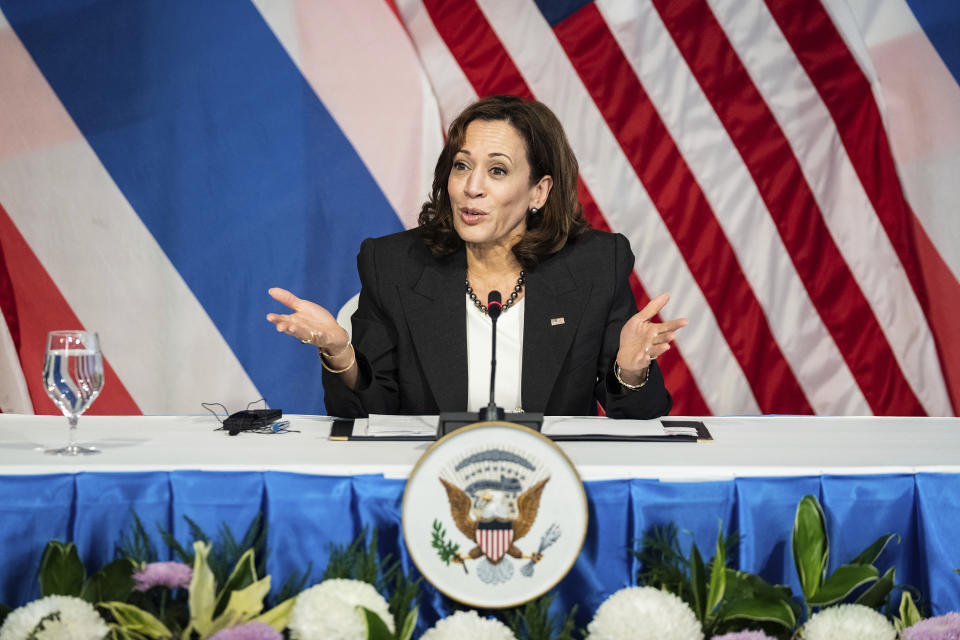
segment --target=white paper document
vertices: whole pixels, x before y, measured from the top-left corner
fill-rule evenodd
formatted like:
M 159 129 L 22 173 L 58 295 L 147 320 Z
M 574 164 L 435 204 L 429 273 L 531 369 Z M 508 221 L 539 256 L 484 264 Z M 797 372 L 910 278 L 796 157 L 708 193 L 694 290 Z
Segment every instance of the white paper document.
M 628 437 L 667 436 L 681 435 L 688 436 L 698 436 L 695 427 L 683 426 L 673 426 L 665 427 L 659 419 L 647 420 L 613 419 L 596 416 L 549 416 L 544 418 L 541 433 L 549 437 L 556 436 L 624 436 Z
M 438 415 L 432 415 L 418 416 L 398 415 L 370 414 L 369 419 L 356 419 L 354 423 L 353 436 L 389 437 L 404 436 L 430 436 L 436 434 L 438 423 Z
M 697 436 L 696 428 L 689 426 L 665 426 L 659 419 L 647 420 L 613 419 L 596 416 L 545 416 L 541 432 L 547 437 L 558 436 L 620 436 L 633 437 L 656 436 Z M 368 419 L 358 419 L 354 421 L 353 435 L 367 437 L 430 436 L 436 433 L 439 417 L 435 415 L 416 416 L 371 414 Z

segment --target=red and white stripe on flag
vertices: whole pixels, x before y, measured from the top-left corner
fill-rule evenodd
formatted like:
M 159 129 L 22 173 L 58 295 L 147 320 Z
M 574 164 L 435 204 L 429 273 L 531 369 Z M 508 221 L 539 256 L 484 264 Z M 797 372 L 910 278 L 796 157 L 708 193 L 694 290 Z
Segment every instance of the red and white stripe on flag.
M 513 539 L 513 531 L 512 526 L 502 527 L 484 528 L 482 523 L 477 531 L 478 544 L 485 555 L 490 561 L 495 563 L 499 561 L 511 546 Z
M 949 325 L 960 299 L 960 283 L 929 237 L 900 184 L 867 44 L 844 0 L 817 2 L 789 0 L 658 0 L 590 2 L 550 22 L 535 2 L 398 0 L 397 7 L 435 92 L 444 126 L 468 103 L 485 94 L 510 93 L 543 101 L 560 117 L 581 165 L 580 196 L 591 224 L 627 235 L 637 257 L 633 286 L 640 304 L 664 290 L 672 294 L 665 314 L 692 320 L 661 362 L 679 414 L 788 413 L 911 415 L 953 415 L 960 401 L 960 334 Z

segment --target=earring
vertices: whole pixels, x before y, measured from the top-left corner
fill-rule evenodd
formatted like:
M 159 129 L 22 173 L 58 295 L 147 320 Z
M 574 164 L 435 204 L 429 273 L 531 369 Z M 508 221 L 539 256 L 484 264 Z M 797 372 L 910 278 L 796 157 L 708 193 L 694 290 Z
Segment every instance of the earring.
M 527 229 L 534 229 L 539 227 L 543 220 L 542 212 L 539 208 L 533 207 L 528 210 L 527 217 Z

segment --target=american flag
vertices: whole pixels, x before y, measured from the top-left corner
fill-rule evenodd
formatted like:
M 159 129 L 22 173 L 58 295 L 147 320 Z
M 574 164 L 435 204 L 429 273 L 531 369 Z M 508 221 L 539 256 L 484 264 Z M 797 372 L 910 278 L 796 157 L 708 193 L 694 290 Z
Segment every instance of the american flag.
M 46 331 L 82 327 L 99 332 L 108 368 L 105 388 L 90 413 L 200 413 L 200 402 L 222 402 L 232 412 L 259 398 L 288 412 L 323 412 L 319 363 L 313 350 L 275 332 L 263 316 L 277 308 L 265 292 L 280 285 L 336 311 L 359 290 L 354 259 L 361 240 L 414 226 L 447 126 L 461 109 L 481 95 L 509 93 L 543 101 L 559 115 L 581 165 L 580 197 L 591 225 L 627 235 L 637 258 L 632 284 L 640 305 L 663 290 L 672 294 L 664 315 L 691 319 L 661 362 L 677 414 L 955 415 L 960 404 L 960 214 L 960 48 L 960 3 L 925 0 L 489 0 L 241 1 L 0 0 L 0 410 L 55 413 L 39 382 Z

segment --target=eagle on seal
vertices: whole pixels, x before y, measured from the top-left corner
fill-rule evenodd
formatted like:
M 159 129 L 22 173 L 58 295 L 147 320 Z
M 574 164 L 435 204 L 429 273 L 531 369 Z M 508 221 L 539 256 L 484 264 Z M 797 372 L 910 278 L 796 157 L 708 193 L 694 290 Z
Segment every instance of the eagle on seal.
M 477 544 L 466 554 L 458 554 L 452 558 L 454 562 L 462 563 L 466 571 L 466 561 L 484 558 L 494 567 L 487 567 L 488 578 L 480 575 L 486 582 L 502 582 L 513 574 L 511 566 L 498 566 L 507 554 L 515 559 L 527 558 L 536 563 L 543 557 L 540 551 L 525 556 L 515 543 L 528 534 L 536 519 L 543 491 L 550 477 L 541 466 L 520 452 L 500 447 L 471 451 L 455 464 L 444 470 L 439 479 L 446 491 L 452 517 L 456 526 L 468 539 Z

